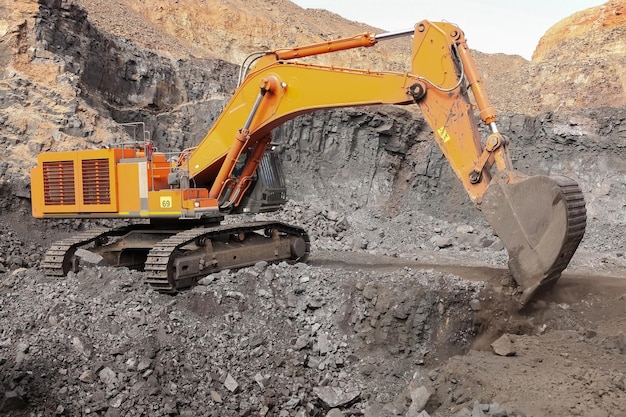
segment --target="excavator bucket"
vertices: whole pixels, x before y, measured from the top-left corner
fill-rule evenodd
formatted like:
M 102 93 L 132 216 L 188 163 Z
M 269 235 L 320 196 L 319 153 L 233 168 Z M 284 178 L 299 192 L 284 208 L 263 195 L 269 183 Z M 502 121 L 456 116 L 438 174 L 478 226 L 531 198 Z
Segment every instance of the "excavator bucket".
M 481 205 L 481 209 L 497 234 L 502 240 L 508 251 L 509 257 L 509 268 L 516 282 L 522 291 L 518 301 L 524 305 L 540 292 L 552 287 L 560 277 L 561 273 L 567 266 L 582 238 L 586 227 L 586 209 L 583 195 L 577 183 L 566 177 L 532 176 L 528 177 L 523 176 L 511 184 L 494 177 L 485 193 Z

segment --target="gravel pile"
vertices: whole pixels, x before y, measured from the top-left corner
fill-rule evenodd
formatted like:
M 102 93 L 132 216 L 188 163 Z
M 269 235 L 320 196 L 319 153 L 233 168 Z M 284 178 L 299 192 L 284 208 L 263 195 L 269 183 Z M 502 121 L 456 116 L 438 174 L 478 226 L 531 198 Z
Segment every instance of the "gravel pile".
M 471 316 L 459 321 L 457 317 L 470 311 L 469 302 L 483 286 L 431 271 L 405 270 L 398 274 L 343 272 L 300 264 L 260 264 L 237 271 L 224 271 L 203 278 L 194 289 L 171 297 L 156 293 L 144 286 L 142 273 L 124 269 L 92 268 L 70 274 L 65 280 L 48 280 L 36 269 L 19 269 L 3 276 L 0 303 L 0 375 L 4 396 L 0 409 L 13 415 L 200 416 L 275 415 L 279 416 L 370 415 L 377 404 L 388 403 L 408 388 L 404 380 L 411 377 L 411 369 L 395 369 L 382 358 L 403 358 L 417 366 L 424 363 L 435 348 L 433 337 L 444 330 L 461 351 L 472 338 Z M 455 314 L 457 327 L 449 330 L 443 323 Z M 390 382 L 381 388 L 381 378 Z M 411 399 L 401 394 L 408 406 Z

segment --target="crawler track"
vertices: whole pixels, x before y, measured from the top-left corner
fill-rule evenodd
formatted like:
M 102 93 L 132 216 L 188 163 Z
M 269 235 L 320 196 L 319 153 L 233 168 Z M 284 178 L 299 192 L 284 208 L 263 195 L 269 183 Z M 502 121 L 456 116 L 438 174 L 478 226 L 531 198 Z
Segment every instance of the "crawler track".
M 172 264 L 178 252 L 182 251 L 184 247 L 200 240 L 209 241 L 229 235 L 248 234 L 270 229 L 275 230 L 289 238 L 294 236 L 301 237 L 304 243 L 303 254 L 295 258 L 291 258 L 291 262 L 305 261 L 310 253 L 310 241 L 308 235 L 304 229 L 283 223 L 269 222 L 255 222 L 240 226 L 224 225 L 208 228 L 196 228 L 178 233 L 160 242 L 148 254 L 144 269 L 147 276 L 146 280 L 149 285 L 156 290 L 163 293 L 174 293 L 179 289 L 175 284 L 178 278 L 175 269 Z M 265 257 L 256 258 L 252 261 L 231 260 L 228 264 L 216 261 L 216 253 L 209 250 L 204 250 L 205 255 L 200 260 L 206 267 L 200 270 L 199 276 L 224 269 L 245 266 L 261 261 L 267 261 L 288 260 L 283 256 L 278 255 L 269 259 Z
M 93 242 L 107 233 L 110 229 L 102 228 L 95 228 L 80 232 L 75 235 L 56 242 L 46 251 L 42 264 L 45 274 L 52 277 L 64 277 L 69 271 L 73 270 L 77 267 L 72 258 L 76 249 Z
M 222 225 L 189 229 L 183 231 L 151 229 L 149 225 L 130 226 L 117 229 L 93 228 L 57 242 L 46 252 L 42 265 L 47 276 L 54 277 L 62 277 L 71 271 L 78 271 L 79 267 L 75 254 L 78 248 L 89 247 L 94 252 L 107 254 L 107 246 L 103 244 L 111 237 L 116 237 L 115 250 L 132 245 L 141 250 L 142 245 L 136 246 L 136 240 L 144 238 L 143 246 L 146 254 L 145 262 L 134 266 L 145 271 L 147 283 L 157 291 L 165 293 L 174 293 L 181 289 L 194 285 L 198 277 L 225 269 L 236 268 L 252 265 L 260 261 L 284 261 L 293 262 L 306 261 L 310 253 L 310 239 L 305 230 L 299 227 L 277 222 L 254 222 L 243 225 Z M 150 236 L 166 236 L 154 244 Z M 174 263 L 183 260 L 183 269 Z M 120 266 L 119 264 L 108 262 L 112 266 Z M 109 256 L 108 260 L 117 258 Z

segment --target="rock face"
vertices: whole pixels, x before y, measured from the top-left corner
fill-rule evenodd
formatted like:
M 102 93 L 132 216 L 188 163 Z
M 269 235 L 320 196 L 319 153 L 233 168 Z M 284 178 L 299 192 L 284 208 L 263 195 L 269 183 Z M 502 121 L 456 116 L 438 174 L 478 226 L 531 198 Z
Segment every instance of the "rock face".
M 480 214 L 470 203 L 462 187 L 432 139 L 432 132 L 422 119 L 402 109 L 379 108 L 375 113 L 359 109 L 319 112 L 314 115 L 304 116 L 286 124 L 276 131 L 275 140 L 283 145 L 290 193 L 297 200 L 321 199 L 344 210 L 370 209 L 393 216 L 403 212 L 421 211 L 433 216 L 462 221 L 480 221 Z M 518 115 L 500 117 L 499 126 L 511 139 L 511 152 L 516 168 L 530 175 L 565 175 L 578 179 L 586 196 L 590 228 L 597 222 L 616 225 L 621 230 L 624 219 L 622 206 L 626 203 L 624 184 L 626 177 L 625 155 L 626 111 L 617 109 L 601 111 L 588 111 L 573 115 L 547 113 L 538 117 Z M 300 176 L 299 172 L 307 172 L 308 176 Z
M 533 99 L 543 108 L 550 108 L 554 110 L 610 106 L 615 107 L 626 107 L 626 0 L 611 0 L 603 5 L 578 12 L 559 22 L 549 29 L 540 41 L 533 55 L 530 76 L 534 86 Z
M 236 67 L 223 61 L 215 59 L 172 59 L 102 31 L 88 20 L 84 9 L 71 4 L 67 9 L 42 6 L 41 12 L 44 17 L 38 27 L 38 38 L 49 50 L 62 57 L 64 68 L 75 77 L 82 98 L 89 107 L 97 109 L 99 114 L 123 123 L 128 122 L 142 121 L 152 126 L 152 138 L 161 148 L 178 149 L 191 145 L 191 138 L 198 140 L 203 137 L 219 113 L 222 104 L 227 94 L 235 88 Z M 115 139 L 116 135 L 111 134 L 111 139 Z

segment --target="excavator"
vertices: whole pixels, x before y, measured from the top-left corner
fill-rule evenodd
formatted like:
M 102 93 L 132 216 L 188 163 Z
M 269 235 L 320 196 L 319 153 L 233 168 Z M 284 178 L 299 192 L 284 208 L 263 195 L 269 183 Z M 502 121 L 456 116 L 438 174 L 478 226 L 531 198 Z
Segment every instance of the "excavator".
M 524 306 L 537 294 L 554 286 L 582 240 L 586 225 L 585 200 L 577 182 L 564 176 L 528 176 L 514 169 L 510 155 L 508 138 L 499 132 L 495 114 L 461 28 L 450 23 L 423 20 L 408 30 L 375 34 L 371 32 L 309 45 L 259 52 L 248 56 L 241 67 L 238 88 L 200 144 L 171 156 L 154 148 L 151 142 L 122 144 L 111 148 L 40 153 L 31 173 L 32 211 L 35 218 L 107 218 L 128 219 L 125 226 L 110 229 L 97 227 L 79 232 L 50 246 L 41 263 L 47 275 L 60 277 L 77 270 L 86 253 L 97 256 L 100 264 L 136 268 L 145 271 L 147 283 L 159 292 L 174 293 L 194 285 L 200 277 L 220 270 L 244 267 L 263 261 L 304 262 L 310 254 L 310 240 L 305 229 L 282 222 L 265 221 L 230 223 L 224 220 L 229 214 L 269 212 L 280 209 L 286 201 L 285 183 L 278 155 L 271 150 L 273 128 L 300 115 L 322 109 L 383 104 L 418 106 L 436 141 L 475 206 L 482 212 L 509 252 L 509 269 L 517 287 L 516 299 Z M 398 37 L 412 37 L 411 70 L 404 72 L 367 70 L 314 64 L 304 58 L 356 48 L 368 48 Z M 488 133 L 484 139 L 479 132 L 479 119 Z

